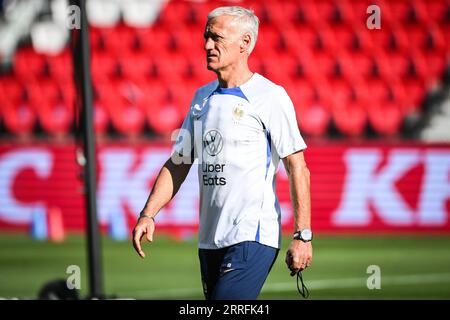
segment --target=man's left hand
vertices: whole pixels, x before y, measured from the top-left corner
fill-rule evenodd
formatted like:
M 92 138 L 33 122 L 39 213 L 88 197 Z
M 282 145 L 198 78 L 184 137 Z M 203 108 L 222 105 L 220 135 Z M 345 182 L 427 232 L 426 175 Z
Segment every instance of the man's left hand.
M 291 276 L 295 276 L 294 275 L 312 265 L 312 246 L 311 242 L 304 242 L 300 240 L 292 240 L 292 241 L 287 251 L 285 261 L 288 267 L 291 271 Z

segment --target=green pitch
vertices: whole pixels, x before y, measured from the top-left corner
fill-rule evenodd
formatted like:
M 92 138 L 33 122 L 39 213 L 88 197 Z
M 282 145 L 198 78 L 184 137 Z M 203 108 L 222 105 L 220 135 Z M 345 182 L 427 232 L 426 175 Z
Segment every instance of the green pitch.
M 313 266 L 304 272 L 304 279 L 311 292 L 310 299 L 450 299 L 450 235 L 420 236 L 405 235 L 399 236 L 328 236 L 318 234 L 314 241 L 314 259 Z M 130 242 L 115 242 L 105 236 L 102 242 L 105 291 L 107 295 L 122 298 L 153 299 L 203 299 L 202 295 L 196 245 L 196 239 L 183 242 L 175 241 L 156 233 L 154 244 L 143 243 L 147 257 L 143 259 L 139 258 L 133 249 Z M 78 265 L 81 270 L 81 296 L 87 295 L 87 270 L 85 252 L 86 243 L 83 236 L 72 235 L 62 244 L 32 241 L 27 235 L 0 234 L 0 298 L 35 298 L 42 285 L 48 281 L 58 278 L 67 278 L 66 270 L 69 265 Z M 294 278 L 290 277 L 284 262 L 284 256 L 289 240 L 284 238 L 282 249 L 275 265 L 263 289 L 260 299 L 302 299 L 297 292 Z M 367 285 L 367 268 L 371 265 L 379 266 L 381 274 L 381 289 L 368 290 Z

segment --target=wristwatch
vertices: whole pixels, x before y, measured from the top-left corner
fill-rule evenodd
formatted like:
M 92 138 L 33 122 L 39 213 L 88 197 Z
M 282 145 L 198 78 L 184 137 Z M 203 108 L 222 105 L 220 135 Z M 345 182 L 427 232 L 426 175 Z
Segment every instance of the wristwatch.
M 298 240 L 300 240 L 304 242 L 308 242 L 312 241 L 313 235 L 311 230 L 309 229 L 301 229 L 303 230 L 296 231 L 293 236 L 293 239 Z

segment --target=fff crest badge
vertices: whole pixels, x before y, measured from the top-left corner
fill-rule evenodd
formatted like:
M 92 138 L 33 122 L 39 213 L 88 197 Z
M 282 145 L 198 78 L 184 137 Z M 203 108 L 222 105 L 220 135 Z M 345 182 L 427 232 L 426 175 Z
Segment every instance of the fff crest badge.
M 243 109 L 243 105 L 242 103 L 238 103 L 234 108 L 232 112 L 233 118 L 236 121 L 238 121 L 242 119 L 245 113 Z

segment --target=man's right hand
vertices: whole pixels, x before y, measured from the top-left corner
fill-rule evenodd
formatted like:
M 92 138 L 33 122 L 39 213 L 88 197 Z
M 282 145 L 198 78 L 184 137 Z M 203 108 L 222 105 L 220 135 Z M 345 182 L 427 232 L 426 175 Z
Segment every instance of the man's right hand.
M 153 235 L 155 228 L 155 224 L 153 219 L 147 216 L 141 216 L 138 220 L 133 230 L 133 245 L 136 251 L 141 258 L 145 258 L 145 254 L 141 247 L 141 240 L 145 233 L 148 241 L 151 242 L 153 241 Z

